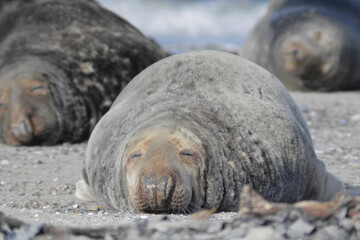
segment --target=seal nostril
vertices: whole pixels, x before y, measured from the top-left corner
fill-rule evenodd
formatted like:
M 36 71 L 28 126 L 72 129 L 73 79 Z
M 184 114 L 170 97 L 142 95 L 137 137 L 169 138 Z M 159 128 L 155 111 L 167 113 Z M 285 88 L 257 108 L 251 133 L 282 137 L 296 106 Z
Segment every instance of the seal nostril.
M 174 188 L 173 180 L 171 176 L 163 176 L 156 182 L 157 196 L 158 204 L 159 204 L 171 198 L 173 188 Z
M 142 178 L 143 183 L 146 189 L 153 189 L 155 186 L 154 178 L 154 174 L 150 174 L 152 175 L 147 175 L 143 177 Z
M 156 186 L 158 190 L 163 192 L 165 197 L 168 183 L 169 178 L 168 176 L 164 176 L 160 178 L 157 182 Z
M 26 125 L 26 122 L 24 118 L 19 124 L 19 129 L 20 133 L 25 134 L 27 134 L 31 132 L 30 125 L 29 127 L 27 123 Z

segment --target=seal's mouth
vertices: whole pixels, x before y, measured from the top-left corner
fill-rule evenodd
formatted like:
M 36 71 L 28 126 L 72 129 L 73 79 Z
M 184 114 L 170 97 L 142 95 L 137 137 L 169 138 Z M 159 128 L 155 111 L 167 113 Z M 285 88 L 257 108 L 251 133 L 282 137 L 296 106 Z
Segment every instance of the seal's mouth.
M 135 212 L 154 213 L 179 214 L 189 214 L 193 212 L 199 208 L 194 204 L 192 191 L 186 189 L 179 184 L 173 185 L 167 185 L 162 178 L 159 182 L 154 184 L 154 182 L 146 184 L 147 183 L 139 185 L 138 189 L 131 198 L 131 205 Z M 170 190 L 167 194 L 166 187 Z

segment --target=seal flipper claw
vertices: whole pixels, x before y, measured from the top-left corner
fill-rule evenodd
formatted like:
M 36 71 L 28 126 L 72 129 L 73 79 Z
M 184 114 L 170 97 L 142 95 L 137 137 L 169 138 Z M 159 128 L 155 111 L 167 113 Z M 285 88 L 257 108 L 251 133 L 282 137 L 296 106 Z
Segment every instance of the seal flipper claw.
M 75 196 L 79 199 L 85 201 L 95 201 L 95 199 L 93 196 L 93 194 L 89 186 L 85 181 L 84 178 L 76 183 L 76 191 Z

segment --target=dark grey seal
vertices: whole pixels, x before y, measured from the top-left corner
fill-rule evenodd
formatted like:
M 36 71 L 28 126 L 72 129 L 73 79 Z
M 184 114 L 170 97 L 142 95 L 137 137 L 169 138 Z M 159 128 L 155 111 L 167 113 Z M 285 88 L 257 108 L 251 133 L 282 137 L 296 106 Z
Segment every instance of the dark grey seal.
M 360 89 L 360 37 L 360 1 L 356 0 L 274 0 L 270 5 L 266 14 L 256 25 L 247 38 L 242 49 L 244 57 L 262 66 L 277 76 L 289 90 L 322 91 L 353 90 Z
M 110 109 L 99 122 L 92 133 L 87 146 L 83 180 L 78 182 L 76 195 L 82 199 L 95 200 L 104 206 L 118 210 L 141 212 L 187 213 L 203 208 L 215 208 L 219 211 L 236 211 L 240 200 L 240 193 L 244 184 L 249 184 L 267 200 L 279 202 L 293 202 L 306 199 L 327 200 L 343 188 L 342 183 L 325 169 L 324 163 L 318 159 L 314 151 L 310 134 L 301 113 L 283 85 L 266 70 L 240 57 L 227 53 L 212 51 L 195 51 L 166 58 L 152 65 L 136 76 L 120 94 Z
M 94 1 L 86 0 L 61 0 L 43 1 L 39 0 L 23 1 L 4 1 L 0 8 L 0 142 L 15 145 L 30 145 L 39 144 L 46 145 L 60 143 L 65 141 L 76 142 L 87 139 L 96 123 L 109 108 L 111 104 L 124 86 L 137 74 L 149 65 L 166 56 L 164 52 L 150 39 L 146 37 L 125 20 L 103 8 Z

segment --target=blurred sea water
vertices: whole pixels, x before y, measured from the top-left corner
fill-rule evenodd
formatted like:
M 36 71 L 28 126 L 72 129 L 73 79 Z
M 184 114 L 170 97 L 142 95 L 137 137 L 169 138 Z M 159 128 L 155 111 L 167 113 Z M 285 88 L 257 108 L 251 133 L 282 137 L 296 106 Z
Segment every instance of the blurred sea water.
M 102 6 L 116 13 L 124 18 L 141 30 L 144 34 L 153 38 L 165 49 L 172 53 L 177 53 L 187 51 L 194 49 L 219 49 L 238 52 L 247 34 L 256 22 L 265 12 L 269 0 L 98 0 Z

